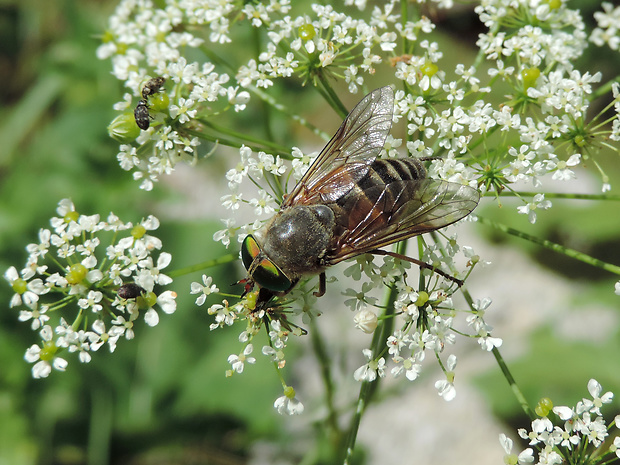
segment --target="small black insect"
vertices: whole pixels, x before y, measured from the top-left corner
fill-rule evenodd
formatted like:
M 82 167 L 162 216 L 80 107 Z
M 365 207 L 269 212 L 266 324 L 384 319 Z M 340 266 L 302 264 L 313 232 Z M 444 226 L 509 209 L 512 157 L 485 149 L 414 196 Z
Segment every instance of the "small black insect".
M 146 100 L 140 100 L 137 105 L 134 111 L 134 117 L 137 125 L 140 129 L 145 130 L 149 129 L 150 123 L 150 119 L 154 119 L 149 113 L 148 108 L 149 108 Z
M 117 291 L 118 296 L 123 299 L 127 300 L 128 299 L 134 299 L 138 297 L 142 294 L 146 292 L 144 288 L 134 283 L 126 283 L 120 287 Z
M 160 91 L 161 86 L 166 82 L 166 78 L 160 76 L 153 78 L 146 82 L 141 91 L 142 97 L 146 100 L 148 96 L 153 95 Z

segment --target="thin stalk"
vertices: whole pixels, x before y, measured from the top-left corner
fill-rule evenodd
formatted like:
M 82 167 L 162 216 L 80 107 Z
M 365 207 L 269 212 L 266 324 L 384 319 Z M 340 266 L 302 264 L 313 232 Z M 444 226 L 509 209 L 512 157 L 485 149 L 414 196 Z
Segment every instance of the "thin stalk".
M 407 6 L 408 2 L 407 0 L 401 0 L 400 4 L 401 8 L 401 24 L 404 30 L 406 23 L 408 19 L 408 10 Z M 402 54 L 406 54 L 410 43 L 403 33 L 402 42 Z
M 344 456 L 343 465 L 349 465 L 353 454 L 362 417 L 374 394 L 379 385 L 380 377 L 377 377 L 373 382 L 363 381 L 361 385 L 355 412 L 350 424 L 349 435 L 344 452 Z M 393 284 L 387 288 L 385 295 L 383 308 L 385 308 L 384 314 L 379 319 L 379 324 L 374 332 L 370 347 L 374 358 L 381 352 L 381 348 L 385 346 L 388 337 L 392 333 L 395 309 L 394 304 L 397 295 L 396 288 Z M 406 240 L 397 245 L 397 253 L 404 254 L 406 245 Z
M 526 233 L 496 222 L 486 218 L 478 216 L 478 222 L 492 227 L 506 233 L 526 240 L 567 256 L 596 267 L 620 276 L 620 266 L 614 265 L 595 258 L 578 251 L 547 240 Z
M 254 143 L 266 146 L 283 153 L 286 154 L 290 152 L 290 148 L 279 144 L 273 141 L 271 137 L 264 139 L 252 136 L 246 132 L 238 132 L 230 129 L 230 128 L 216 124 L 211 121 L 200 121 L 204 124 L 213 129 L 223 134 L 229 135 L 242 140 L 246 140 Z
M 544 193 L 545 198 L 572 199 L 589 200 L 605 200 L 620 201 L 620 195 L 602 194 L 587 194 L 565 193 L 548 193 Z M 522 191 L 516 191 L 504 190 L 501 195 L 503 197 L 509 196 L 520 197 L 533 197 L 539 194 L 538 192 Z M 492 197 L 496 197 L 496 192 L 486 192 L 483 196 Z
M 476 57 L 472 66 L 477 71 L 480 65 L 484 59 L 485 55 L 484 50 L 480 49 Z M 490 32 L 491 35 L 495 35 L 499 30 L 502 26 L 500 22 L 496 22 L 493 26 Z
M 220 265 L 238 260 L 238 256 L 233 254 L 228 254 L 223 256 L 216 259 L 209 260 L 195 265 L 170 271 L 166 274 L 171 277 L 177 277 L 189 274 L 193 272 L 199 271 L 214 267 Z
M 493 347 L 492 351 L 494 356 L 512 391 L 523 410 L 532 420 L 536 418 L 535 413 L 529 405 L 524 395 L 518 386 L 516 382 L 497 347 Z M 473 300 L 468 290 L 464 288 L 461 288 L 464 297 L 472 311 L 476 311 L 473 306 Z
M 249 147 L 251 142 L 255 146 L 262 146 L 269 151 L 275 150 L 278 155 L 290 157 L 290 149 L 269 140 L 254 137 L 246 133 L 241 133 L 226 127 L 218 125 L 208 120 L 201 118 L 197 118 L 198 121 L 204 125 L 220 133 L 237 139 L 241 142 L 247 142 Z
M 315 318 L 311 318 L 310 323 L 310 331 L 312 346 L 318 361 L 321 368 L 321 375 L 325 389 L 325 398 L 328 411 L 326 422 L 332 433 L 332 437 L 334 444 L 339 444 L 342 432 L 338 424 L 338 417 L 334 402 L 334 385 L 331 373 L 331 362 L 324 342 L 322 338 Z
M 616 82 L 620 82 L 620 75 L 619 75 L 612 79 L 611 79 L 601 86 L 592 92 L 591 97 L 591 101 L 592 101 L 601 96 L 611 91 L 612 84 Z
M 338 96 L 329 83 L 326 78 L 323 77 L 319 80 L 322 88 L 319 90 L 330 105 L 339 115 L 343 119 L 348 115 L 348 111 Z
M 343 465 L 349 465 L 352 457 L 362 416 L 367 405 L 367 400 L 370 394 L 371 386 L 372 382 L 364 381 L 361 386 L 356 411 L 352 420 L 350 428 L 349 437 L 346 445 L 345 454 Z
M 528 403 L 523 394 L 516 383 L 497 347 L 494 347 L 492 350 L 494 356 L 500 368 L 512 390 L 514 394 L 522 408 L 525 413 L 533 420 L 537 417 L 535 413 L 531 408 Z
M 225 146 L 239 148 L 245 145 L 255 152 L 264 151 L 279 155 L 284 158 L 291 158 L 290 152 L 282 152 L 274 151 L 272 148 L 250 143 L 245 143 L 242 141 L 238 141 L 226 138 L 218 137 L 214 135 L 206 134 L 202 132 L 187 128 L 183 131 L 189 135 L 197 137 L 201 139 Z M 206 121 L 199 118 L 195 118 L 202 122 Z
M 269 140 L 274 140 L 272 129 L 272 120 L 271 107 L 267 105 L 263 102 L 261 110 L 262 110 L 263 117 L 261 118 L 264 130 L 265 137 Z M 253 35 L 254 39 L 253 42 L 255 46 L 255 56 L 258 62 L 258 58 L 263 47 L 262 35 L 257 28 L 253 28 Z

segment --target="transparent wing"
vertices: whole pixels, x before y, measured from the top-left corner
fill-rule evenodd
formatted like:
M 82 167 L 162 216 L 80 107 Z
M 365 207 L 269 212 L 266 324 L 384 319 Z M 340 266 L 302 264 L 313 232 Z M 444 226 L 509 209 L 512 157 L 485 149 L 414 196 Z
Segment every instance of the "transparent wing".
M 475 209 L 479 200 L 479 192 L 471 187 L 434 179 L 401 180 L 382 185 L 374 185 L 364 190 L 362 195 L 351 197 L 350 205 L 343 205 L 343 211 L 349 211 L 349 215 L 341 215 L 337 217 L 339 230 L 337 244 L 332 248 L 333 252 L 327 257 L 330 265 L 351 257 L 418 235 L 445 227 L 465 217 Z
M 313 190 L 327 181 L 336 172 L 342 173 L 344 165 L 349 165 L 345 170 L 348 174 L 345 179 L 340 179 L 338 185 L 341 190 L 346 191 L 367 173 L 368 167 L 375 159 L 383 147 L 387 136 L 391 128 L 394 102 L 394 96 L 392 88 L 387 86 L 375 90 L 364 97 L 347 116 L 338 130 L 282 204 L 283 208 L 296 204 L 316 202 L 316 198 L 313 194 Z

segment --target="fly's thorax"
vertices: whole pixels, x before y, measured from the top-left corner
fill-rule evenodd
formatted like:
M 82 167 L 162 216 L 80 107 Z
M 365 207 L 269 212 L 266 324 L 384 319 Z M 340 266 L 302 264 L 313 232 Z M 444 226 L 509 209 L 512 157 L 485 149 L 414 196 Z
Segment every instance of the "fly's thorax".
M 322 261 L 333 234 L 334 224 L 334 213 L 330 207 L 323 205 L 313 206 L 294 206 L 281 211 L 257 235 L 260 241 L 263 252 L 292 280 L 306 274 L 314 274 L 323 270 L 325 266 Z

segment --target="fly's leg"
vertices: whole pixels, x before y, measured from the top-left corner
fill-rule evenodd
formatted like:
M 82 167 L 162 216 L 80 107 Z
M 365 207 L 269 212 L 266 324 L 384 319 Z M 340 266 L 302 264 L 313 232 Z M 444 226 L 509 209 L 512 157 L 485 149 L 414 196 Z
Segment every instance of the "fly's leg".
M 425 262 L 407 256 L 392 252 L 378 249 L 375 249 L 368 252 L 369 253 L 378 255 L 389 256 L 418 265 L 421 268 L 427 269 L 455 283 L 460 287 L 464 284 L 463 280 L 458 279 L 431 265 Z
M 319 276 L 319 290 L 313 293 L 316 297 L 320 297 L 324 295 L 326 291 L 326 276 L 324 272 L 321 272 Z

